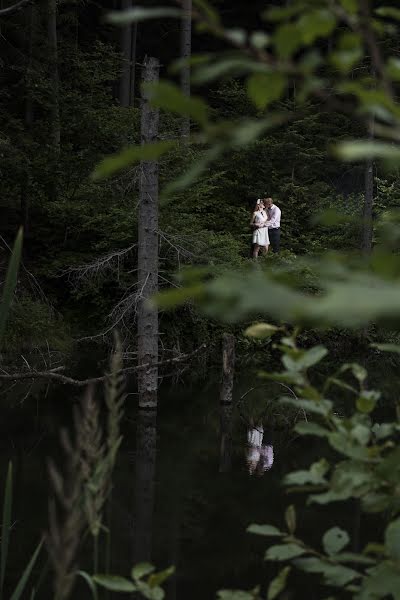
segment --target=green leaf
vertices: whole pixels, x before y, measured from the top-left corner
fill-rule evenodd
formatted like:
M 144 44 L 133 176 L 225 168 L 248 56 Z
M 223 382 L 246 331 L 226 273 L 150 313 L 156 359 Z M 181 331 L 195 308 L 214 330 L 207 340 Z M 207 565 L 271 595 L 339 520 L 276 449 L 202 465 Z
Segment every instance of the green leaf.
M 3 337 L 9 312 L 18 278 L 18 273 L 22 250 L 23 232 L 22 227 L 18 232 L 13 248 L 3 288 L 2 298 L 0 304 L 0 344 Z
M 279 530 L 275 527 L 270 525 L 265 525 L 253 524 L 248 527 L 246 531 L 249 533 L 270 537 L 281 537 L 285 534 Z
M 335 561 L 342 563 L 351 563 L 363 565 L 373 565 L 377 562 L 375 560 L 362 554 L 355 553 L 349 552 L 341 552 L 335 555 Z
M 218 591 L 218 600 L 254 600 L 254 593 L 241 590 L 230 590 L 222 590 Z
M 271 582 L 268 589 L 267 600 L 275 600 L 285 588 L 288 576 L 291 570 L 291 566 L 285 566 Z
M 370 344 L 370 346 L 384 352 L 389 352 L 393 353 L 400 354 L 400 345 L 388 343 L 372 343 L 374 344 Z
M 285 90 L 287 82 L 286 76 L 281 73 L 254 73 L 247 79 L 247 91 L 249 97 L 257 108 L 261 110 L 265 109 L 270 104 L 275 101 L 280 99 Z
M 122 592 L 133 592 L 137 590 L 137 586 L 133 584 L 133 582 L 123 577 L 118 576 L 106 575 L 99 575 L 93 575 L 93 581 L 97 584 L 106 589 L 111 591 Z
M 395 57 L 390 57 L 388 60 L 386 68 L 386 72 L 387 74 L 392 80 L 397 82 L 400 81 L 400 59 Z
M 296 361 L 302 369 L 307 369 L 312 366 L 318 363 L 328 354 L 328 350 L 323 346 L 315 346 L 303 353 L 301 357 Z
M 382 142 L 366 140 L 358 140 L 356 141 L 342 142 L 336 145 L 335 149 L 335 153 L 338 158 L 344 161 L 350 162 L 367 160 L 368 159 L 379 159 L 393 161 L 396 165 L 400 160 L 400 148 L 394 145 Z
M 91 176 L 93 181 L 98 181 L 114 175 L 124 169 L 142 161 L 153 161 L 157 160 L 178 144 L 176 141 L 168 140 L 158 142 L 128 147 L 117 154 L 106 158 L 97 166 Z
M 307 484 L 318 485 L 326 485 L 327 482 L 324 476 L 328 472 L 329 468 L 329 463 L 325 459 L 321 459 L 321 460 L 312 464 L 309 470 L 303 470 L 295 471 L 290 473 L 284 477 L 284 481 L 285 485 L 303 485 Z
M 193 5 L 199 8 L 204 17 L 211 23 L 214 25 L 218 25 L 220 22 L 220 18 L 218 12 L 212 7 L 210 3 L 205 0 L 193 0 Z
M 329 430 L 326 429 L 316 423 L 312 422 L 307 422 L 303 421 L 295 424 L 295 431 L 301 435 L 313 435 L 319 437 L 325 437 L 329 434 Z
M 268 72 L 271 70 L 267 66 L 253 60 L 241 57 L 226 57 L 207 64 L 200 64 L 193 71 L 192 82 L 201 85 L 215 81 L 227 76 L 232 77 L 236 76 L 237 77 L 245 75 L 249 73 L 258 72 Z
M 342 6 L 346 12 L 350 14 L 354 14 L 357 13 L 359 7 L 358 0 L 339 0 Z
M 361 584 L 361 590 L 359 596 L 361 600 L 365 599 L 386 598 L 390 597 L 395 600 L 399 600 L 400 580 L 400 573 L 396 564 L 391 563 L 387 561 L 382 561 L 379 565 L 368 570 L 367 576 L 362 579 Z
M 267 323 L 257 323 L 252 325 L 245 330 L 244 335 L 248 337 L 263 339 L 270 337 L 276 333 L 279 329 L 278 327 Z
M 390 523 L 387 527 L 385 533 L 385 546 L 388 553 L 393 560 L 398 561 L 400 560 L 400 517 Z
M 27 583 L 40 552 L 43 542 L 40 542 L 33 554 L 22 575 L 14 591 L 11 595 L 10 600 L 20 600 L 25 589 Z
M 359 412 L 367 414 L 371 413 L 374 409 L 376 405 L 377 399 L 376 394 L 370 394 L 366 391 L 364 391 L 361 396 L 357 398 L 356 403 L 356 407 Z
M 291 57 L 302 45 L 302 34 L 296 24 L 287 23 L 280 26 L 276 31 L 273 37 L 273 41 L 276 51 L 281 58 L 286 59 Z
M 7 562 L 11 525 L 12 497 L 13 496 L 12 489 L 13 480 L 12 467 L 12 463 L 9 461 L 4 493 L 3 510 L 1 528 L 1 535 L 0 574 L 0 597 L 2 597 L 5 577 Z
M 202 157 L 193 162 L 191 166 L 181 175 L 179 176 L 166 186 L 162 193 L 162 199 L 167 200 L 173 196 L 175 192 L 184 190 L 200 177 L 207 169 L 224 151 L 224 147 L 222 144 L 218 144 L 213 146 L 202 155 Z M 168 298 L 168 292 L 167 292 L 162 297 Z
M 288 529 L 289 533 L 293 535 L 296 529 L 296 511 L 294 505 L 291 505 L 286 509 L 285 514 L 285 519 Z
M 327 554 L 332 555 L 336 554 L 339 552 L 349 543 L 350 539 L 346 531 L 343 530 L 338 527 L 333 527 L 327 531 L 324 535 L 322 540 L 323 544 L 324 550 Z
M 297 27 L 301 33 L 302 42 L 307 45 L 312 44 L 316 39 L 330 36 L 336 25 L 336 19 L 333 12 L 323 8 L 319 9 L 313 10 L 303 15 L 298 21 Z
M 325 582 L 330 585 L 340 588 L 346 585 L 359 576 L 358 572 L 350 568 L 339 565 L 333 565 L 318 558 L 302 558 L 296 560 L 294 565 L 304 572 L 320 574 L 324 577 Z
M 340 453 L 351 458 L 364 461 L 368 461 L 370 457 L 367 449 L 359 444 L 358 441 L 353 438 L 347 433 L 336 431 L 329 434 L 328 439 L 331 446 Z
M 247 33 L 245 29 L 239 28 L 233 28 L 229 29 L 225 29 L 224 34 L 225 39 L 229 41 L 238 46 L 242 46 L 246 43 L 247 39 Z
M 141 563 L 139 563 L 133 567 L 131 573 L 131 577 L 136 580 L 136 579 L 140 579 L 146 575 L 150 575 L 149 574 L 154 572 L 155 568 L 152 564 L 145 562 Z
M 353 375 L 360 383 L 364 383 L 368 375 L 368 374 L 365 368 L 360 365 L 356 363 L 346 363 L 341 366 L 340 371 L 338 372 L 343 373 L 350 370 Z
M 204 127 L 208 121 L 208 105 L 200 98 L 192 96 L 187 96 L 175 85 L 166 81 L 161 81 L 155 84 L 148 84 L 143 87 L 149 93 L 151 105 L 183 116 L 187 116 Z
M 290 397 L 282 397 L 280 400 L 281 403 L 291 405 L 298 409 L 298 410 L 303 409 L 307 412 L 323 416 L 327 416 L 331 413 L 332 409 L 332 402 L 328 400 L 322 400 L 318 401 L 311 400 L 297 399 Z
M 183 13 L 182 10 L 170 7 L 142 7 L 138 6 L 127 10 L 112 12 L 107 16 L 106 20 L 110 23 L 123 26 L 134 22 L 138 22 L 151 19 L 170 18 L 181 18 Z
M 287 544 L 283 544 L 271 546 L 266 552 L 265 556 L 265 560 L 276 561 L 282 561 L 289 560 L 293 558 L 297 557 L 306 553 L 305 549 L 298 545 L 293 543 L 289 543 Z
M 399 20 L 400 22 L 400 9 L 395 7 L 388 6 L 384 6 L 376 9 L 375 12 L 378 16 Z
M 270 36 L 263 31 L 253 31 L 250 37 L 250 43 L 252 47 L 258 49 L 262 49 L 269 45 L 270 40 Z
M 166 580 L 174 574 L 175 570 L 175 566 L 170 566 L 170 567 L 164 570 L 154 574 L 150 575 L 149 579 L 148 580 L 148 584 L 151 588 L 154 587 L 159 586 Z

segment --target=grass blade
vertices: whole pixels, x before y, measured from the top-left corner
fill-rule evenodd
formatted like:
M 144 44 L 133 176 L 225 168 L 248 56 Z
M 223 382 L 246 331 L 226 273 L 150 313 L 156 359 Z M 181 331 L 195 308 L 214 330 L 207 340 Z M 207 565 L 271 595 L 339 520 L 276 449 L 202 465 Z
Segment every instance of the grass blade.
M 6 568 L 8 552 L 9 541 L 11 526 L 12 495 L 12 463 L 9 462 L 4 496 L 3 513 L 1 533 L 1 543 L 0 566 L 0 599 L 3 599 L 3 592 Z
M 4 333 L 7 319 L 15 288 L 17 283 L 18 273 L 22 250 L 23 232 L 21 228 L 18 232 L 14 245 L 5 280 L 2 297 L 0 305 L 0 343 Z
M 34 566 L 43 544 L 42 540 L 37 547 L 31 558 L 22 575 L 15 589 L 10 598 L 10 600 L 20 600 L 24 591 L 26 585 L 31 573 Z M 32 593 L 34 596 L 34 591 Z

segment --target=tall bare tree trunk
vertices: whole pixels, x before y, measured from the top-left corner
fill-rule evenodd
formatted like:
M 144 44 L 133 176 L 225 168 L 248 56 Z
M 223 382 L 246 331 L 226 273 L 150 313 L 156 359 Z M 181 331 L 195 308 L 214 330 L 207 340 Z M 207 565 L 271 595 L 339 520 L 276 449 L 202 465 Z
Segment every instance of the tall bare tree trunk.
M 152 539 L 155 486 L 156 442 L 157 437 L 156 422 L 156 412 L 139 411 L 136 444 L 135 479 L 134 508 L 133 551 L 133 563 L 150 562 L 152 558 Z
M 235 337 L 231 334 L 223 334 L 222 345 L 222 376 L 220 398 L 220 472 L 226 472 L 230 470 L 231 466 L 232 426 L 232 407 L 235 359 Z
M 183 5 L 183 13 L 181 27 L 181 59 L 188 61 L 191 57 L 192 19 L 191 21 L 192 7 L 192 0 L 184 0 Z M 187 62 L 181 71 L 181 89 L 184 95 L 189 97 L 191 93 L 191 88 L 190 77 L 191 71 L 190 66 Z M 182 137 L 187 138 L 190 136 L 190 117 L 184 117 L 182 121 L 182 126 L 181 131 Z
M 362 237 L 362 250 L 363 254 L 368 255 L 371 253 L 372 249 L 373 225 L 373 207 L 374 185 L 374 164 L 371 158 L 367 160 L 365 167 L 365 188 L 363 212 Z M 372 119 L 370 122 L 370 139 L 373 140 L 374 136 L 373 129 L 374 123 Z
M 120 80 L 119 97 L 121 106 L 126 107 L 130 106 L 130 93 L 131 85 L 130 87 L 131 67 L 131 49 L 132 27 L 131 25 L 127 25 L 121 28 L 121 41 L 122 65 L 122 71 Z M 121 9 L 124 10 L 131 8 L 132 4 L 132 0 L 121 0 Z
M 137 43 L 138 24 L 139 23 L 135 22 L 132 27 L 131 34 L 131 42 L 130 65 L 130 106 L 134 106 L 135 102 L 135 94 L 136 72 L 136 65 Z
M 142 161 L 141 166 L 138 220 L 138 288 L 140 296 L 138 304 L 138 364 L 156 364 L 158 360 L 158 310 L 149 304 L 149 300 L 158 291 L 158 161 Z M 138 379 L 139 405 L 140 409 L 157 409 L 158 368 L 154 366 L 139 371 Z M 141 122 L 141 135 L 142 143 L 149 143 L 155 141 L 158 136 L 159 110 L 151 107 L 149 101 L 149 93 L 145 88 L 142 93 Z M 156 83 L 159 78 L 159 62 L 157 58 L 145 57 L 143 72 L 143 83 Z
M 60 141 L 61 137 L 60 126 L 59 88 L 58 51 L 57 20 L 57 0 L 47 0 L 47 17 L 48 39 L 49 61 L 49 75 L 51 94 L 51 124 L 50 139 L 52 150 L 52 165 L 50 189 L 50 196 L 56 200 L 58 193 L 58 166 L 60 151 Z

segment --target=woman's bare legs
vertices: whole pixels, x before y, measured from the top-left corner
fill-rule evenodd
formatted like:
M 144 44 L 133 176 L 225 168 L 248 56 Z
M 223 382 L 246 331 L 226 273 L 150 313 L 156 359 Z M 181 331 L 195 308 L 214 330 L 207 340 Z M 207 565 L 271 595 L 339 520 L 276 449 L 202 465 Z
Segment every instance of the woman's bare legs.
M 268 253 L 269 249 L 269 245 L 265 246 L 262 246 L 262 254 L 265 255 Z
M 253 247 L 253 258 L 258 258 L 259 250 L 260 250 L 260 246 L 258 244 L 254 244 Z

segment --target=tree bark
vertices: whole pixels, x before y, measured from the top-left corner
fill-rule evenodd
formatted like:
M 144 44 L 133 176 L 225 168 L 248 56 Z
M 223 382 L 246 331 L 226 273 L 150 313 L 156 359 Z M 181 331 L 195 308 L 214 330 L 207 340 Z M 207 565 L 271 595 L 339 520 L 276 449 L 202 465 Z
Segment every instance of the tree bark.
M 221 441 L 220 450 L 220 472 L 225 472 L 229 471 L 231 467 L 232 427 L 232 405 L 235 363 L 235 337 L 231 334 L 224 334 L 222 341 L 222 377 L 220 395 L 220 437 Z
M 155 473 L 157 432 L 156 427 L 156 413 L 143 412 L 139 411 L 138 420 L 136 450 L 135 473 L 134 512 L 133 551 L 133 563 L 144 562 L 151 562 L 152 546 L 153 513 L 154 509 L 154 491 Z
M 368 159 L 365 166 L 365 188 L 363 212 L 362 237 L 362 250 L 363 254 L 368 255 L 371 253 L 372 249 L 373 225 L 373 207 L 374 185 L 374 165 L 372 159 Z M 373 121 L 370 124 L 370 139 L 374 139 L 373 130 Z
M 158 360 L 158 310 L 148 302 L 158 290 L 158 161 L 141 161 L 141 167 L 138 219 L 138 291 L 139 295 L 138 308 L 138 364 L 146 364 L 155 365 L 139 372 L 138 382 L 139 400 L 139 408 L 156 409 L 157 405 L 158 369 L 156 365 Z M 149 92 L 143 88 L 142 96 L 141 119 L 141 135 L 142 143 L 154 142 L 158 136 L 159 110 L 151 107 L 149 101 Z M 144 62 L 143 75 L 143 84 L 158 82 L 159 74 L 159 59 L 146 57 Z
M 135 22 L 132 27 L 131 34 L 131 42 L 130 65 L 130 106 L 134 107 L 135 103 L 135 94 L 136 72 L 136 65 L 137 43 L 138 24 L 139 23 Z
M 181 68 L 181 90 L 184 95 L 190 97 L 191 93 L 191 88 L 190 77 L 191 71 L 189 63 L 191 56 L 192 19 L 191 21 L 192 9 L 192 0 L 184 0 L 183 5 L 183 13 L 181 25 L 181 59 L 188 62 Z M 190 135 L 190 117 L 182 117 L 181 134 L 183 138 L 188 138 Z
M 57 0 L 48 0 L 47 7 L 48 50 L 49 54 L 49 75 L 51 95 L 50 102 L 51 106 L 50 113 L 50 119 L 51 123 L 50 128 L 50 142 L 52 150 L 52 155 L 50 179 L 50 195 L 52 199 L 56 199 L 58 194 L 58 164 L 60 152 L 60 141 L 61 137 L 60 122 L 59 91 L 58 49 L 57 24 Z
M 130 93 L 131 87 L 130 83 L 131 73 L 131 49 L 132 27 L 131 25 L 127 25 L 121 28 L 121 42 L 122 64 L 122 71 L 120 81 L 119 96 L 121 107 L 130 107 Z M 131 8 L 132 4 L 132 0 L 121 0 L 121 9 L 124 10 Z

